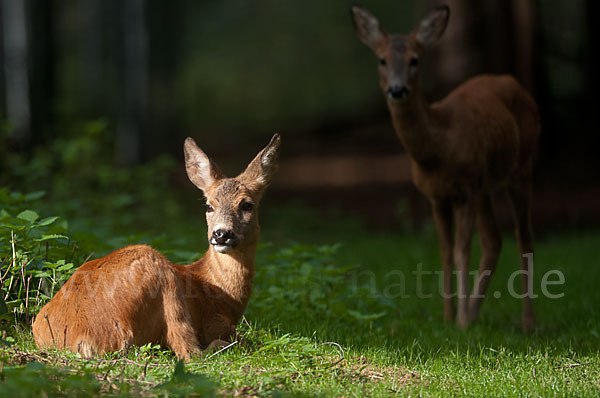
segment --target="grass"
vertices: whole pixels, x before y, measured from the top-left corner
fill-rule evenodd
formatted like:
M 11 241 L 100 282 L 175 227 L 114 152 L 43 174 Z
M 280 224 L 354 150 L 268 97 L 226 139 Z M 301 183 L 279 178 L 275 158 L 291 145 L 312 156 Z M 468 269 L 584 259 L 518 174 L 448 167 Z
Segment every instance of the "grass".
M 509 295 L 511 273 L 518 269 L 518 254 L 514 240 L 506 236 L 498 267 L 482 310 L 480 321 L 465 332 L 442 322 L 442 300 L 439 294 L 439 256 L 434 230 L 427 225 L 420 231 L 372 232 L 354 219 L 339 218 L 326 221 L 302 207 L 274 207 L 263 216 L 262 242 L 257 257 L 257 276 L 254 293 L 234 346 L 185 364 L 178 364 L 172 352 L 155 347 L 137 347 L 90 361 L 66 352 L 37 350 L 27 326 L 20 324 L 9 326 L 0 354 L 2 361 L 0 392 L 21 395 L 67 395 L 76 391 L 81 395 L 211 395 L 383 396 L 391 394 L 437 396 L 596 396 L 600 393 L 600 290 L 596 286 L 600 276 L 600 231 L 575 231 L 543 235 L 536 239 L 534 283 L 537 330 L 533 336 L 523 336 L 519 330 L 521 302 Z M 159 249 L 168 248 L 170 241 L 179 240 L 194 248 L 202 226 L 193 226 L 158 242 Z M 547 286 L 550 293 L 563 296 L 554 299 L 544 296 L 541 289 L 544 274 L 554 270 L 564 274 L 564 284 Z M 477 260 L 478 250 L 476 244 L 472 259 Z

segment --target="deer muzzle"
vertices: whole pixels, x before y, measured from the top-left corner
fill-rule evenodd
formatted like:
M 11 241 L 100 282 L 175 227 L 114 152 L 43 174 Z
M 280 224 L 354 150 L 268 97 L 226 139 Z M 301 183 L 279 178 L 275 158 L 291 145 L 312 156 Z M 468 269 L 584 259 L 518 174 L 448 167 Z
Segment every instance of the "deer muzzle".
M 210 240 L 210 244 L 214 247 L 217 252 L 221 253 L 225 253 L 231 251 L 239 243 L 239 239 L 233 231 L 229 230 L 222 229 L 218 229 L 212 232 Z
M 387 91 L 387 95 L 390 100 L 395 101 L 399 101 L 406 98 L 410 93 L 410 91 L 408 87 L 404 86 L 400 86 L 394 85 L 395 86 L 390 86 Z

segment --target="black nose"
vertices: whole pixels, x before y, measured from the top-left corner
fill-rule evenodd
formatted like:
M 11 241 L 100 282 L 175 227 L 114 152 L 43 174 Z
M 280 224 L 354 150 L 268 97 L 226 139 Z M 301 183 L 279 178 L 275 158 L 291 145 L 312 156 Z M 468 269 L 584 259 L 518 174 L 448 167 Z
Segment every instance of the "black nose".
M 393 99 L 401 99 L 407 97 L 410 92 L 410 90 L 405 86 L 390 86 L 387 91 L 389 97 Z
M 213 231 L 211 242 L 212 244 L 225 245 L 232 245 L 237 242 L 237 238 L 233 231 L 221 229 Z

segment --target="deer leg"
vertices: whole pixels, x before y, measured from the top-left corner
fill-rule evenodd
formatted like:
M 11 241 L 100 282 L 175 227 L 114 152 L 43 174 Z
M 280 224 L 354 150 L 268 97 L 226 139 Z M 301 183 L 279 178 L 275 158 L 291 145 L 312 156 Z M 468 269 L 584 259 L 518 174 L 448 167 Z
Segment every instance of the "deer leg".
M 174 281 L 174 287 L 172 292 L 168 292 L 163 295 L 164 314 L 166 326 L 164 334 L 167 345 L 174 351 L 179 359 L 189 360 L 191 356 L 200 354 L 199 344 L 194 330 L 191 324 L 189 315 L 181 299 L 184 295 Z
M 501 237 L 496 222 L 491 197 L 490 195 L 484 195 L 478 205 L 476 227 L 481 245 L 482 251 L 482 256 L 480 261 L 478 275 L 473 288 L 469 301 L 469 321 L 473 322 L 477 320 L 479 315 L 481 305 L 492 276 L 495 270 L 501 249 Z
M 529 291 L 530 281 L 532 270 L 529 266 L 531 260 L 525 256 L 533 254 L 533 235 L 531 221 L 531 206 L 532 202 L 531 181 L 530 176 L 527 176 L 510 187 L 509 192 L 513 208 L 516 227 L 516 237 L 521 257 L 522 283 L 523 302 L 522 323 L 522 327 L 523 333 L 527 334 L 533 332 L 535 328 L 535 321 L 533 311 L 532 297 L 533 292 Z
M 444 320 L 447 322 L 454 322 L 455 316 L 455 309 L 453 299 L 453 282 L 452 278 L 453 264 L 452 253 L 453 249 L 452 226 L 452 208 L 450 202 L 436 201 L 432 201 L 433 214 L 437 232 L 440 249 L 441 258 L 443 273 L 443 288 L 444 310 Z
M 474 219 L 475 215 L 473 203 L 470 200 L 463 203 L 455 204 L 454 209 L 456 228 L 456 232 L 454 248 L 454 260 L 457 272 L 458 311 L 457 316 L 457 323 L 459 327 L 464 329 L 468 327 L 469 322 L 468 313 L 468 281 L 470 248 L 472 239 Z
M 230 345 L 231 345 L 231 343 L 225 340 L 217 339 L 215 340 L 214 340 L 203 350 L 202 351 L 203 354 L 210 354 Z

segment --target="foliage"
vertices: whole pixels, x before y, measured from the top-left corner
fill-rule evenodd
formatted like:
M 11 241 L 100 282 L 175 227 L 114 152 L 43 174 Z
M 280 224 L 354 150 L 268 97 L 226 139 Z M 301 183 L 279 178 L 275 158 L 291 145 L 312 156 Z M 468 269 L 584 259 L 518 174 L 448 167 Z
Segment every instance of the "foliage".
M 39 191 L 26 194 L 0 188 L 0 250 L 2 293 L 16 317 L 3 317 L 2 328 L 8 335 L 0 339 L 0 395 L 66 395 L 258 395 L 383 396 L 398 392 L 409 395 L 459 395 L 463 396 L 560 395 L 596 396 L 600 391 L 598 382 L 600 338 L 600 298 L 595 285 L 599 275 L 595 265 L 600 235 L 594 231 L 538 238 L 534 280 L 536 294 L 544 271 L 561 270 L 567 283 L 552 288 L 564 290 L 565 298 L 555 301 L 541 295 L 535 302 L 539 334 L 525 338 L 518 330 L 521 302 L 505 294 L 510 273 L 520 268 L 515 240 L 506 240 L 490 292 L 503 292 L 501 299 L 492 294 L 484 304 L 481 321 L 466 333 L 442 322 L 441 298 L 433 293 L 438 287 L 439 253 L 433 229 L 426 228 L 418 233 L 376 233 L 346 217 L 324 223 L 317 215 L 280 206 L 262 220 L 263 238 L 277 239 L 277 245 L 259 246 L 253 296 L 233 347 L 179 365 L 171 351 L 157 346 L 132 347 L 129 351 L 110 353 L 101 358 L 83 359 L 70 352 L 35 349 L 26 320 L 90 254 L 95 257 L 128 243 L 148 242 L 176 261 L 198 256 L 198 241 L 205 243 L 204 227 L 168 209 L 170 201 L 180 208 L 179 198 L 168 190 L 168 168 L 151 165 L 144 170 L 121 169 L 102 162 L 107 151 L 93 146 L 103 136 L 91 127 L 83 136 L 61 144 L 74 146 L 63 154 L 57 146 L 48 157 L 41 152 L 28 161 L 24 158 L 10 188 L 49 189 L 48 196 Z M 391 301 L 393 275 L 406 275 L 404 294 Z M 425 271 L 420 288 L 412 279 L 417 264 Z M 98 167 L 77 167 L 77 161 L 95 163 Z M 366 281 L 358 277 L 368 271 L 372 278 Z M 75 195 L 68 185 L 82 188 Z M 288 243 L 290 239 L 314 244 Z
M 114 164 L 111 140 L 114 134 L 103 118 L 77 125 L 47 144 L 37 146 L 32 153 L 14 151 L 0 152 L 0 163 L 6 158 L 11 172 L 0 180 L 12 190 L 26 192 L 44 190 L 46 194 L 43 201 L 33 198 L 30 204 L 37 206 L 32 209 L 39 213 L 60 214 L 63 220 L 68 218 L 72 238 L 77 241 L 79 247 L 86 247 L 96 255 L 101 255 L 124 245 L 135 243 L 146 243 L 160 248 L 164 246 L 166 253 L 178 261 L 188 261 L 198 254 L 190 250 L 188 242 L 180 239 L 168 239 L 168 235 L 180 234 L 183 226 L 194 232 L 198 228 L 189 222 L 189 205 L 186 212 L 182 204 L 189 195 L 184 196 L 172 188 L 171 181 L 175 163 L 170 156 L 159 157 L 148 163 L 131 167 L 121 167 Z M 148 230 L 164 232 L 149 234 Z M 4 131 L 0 127 L 0 142 Z
M 157 346 L 132 347 L 130 351 L 107 354 L 104 358 L 82 359 L 71 353 L 58 351 L 43 352 L 35 349 L 27 328 L 17 332 L 5 356 L 0 392 L 28 382 L 33 374 L 39 378 L 23 389 L 34 394 L 41 389 L 49 396 L 84 382 L 88 383 L 80 395 L 93 394 L 100 385 L 100 395 L 131 395 L 148 394 L 166 396 L 181 394 L 265 395 L 385 396 L 391 393 L 431 396 L 597 395 L 600 391 L 596 376 L 600 368 L 598 357 L 599 297 L 595 290 L 596 268 L 582 266 L 594 262 L 600 235 L 592 232 L 539 238 L 535 273 L 557 268 L 565 273 L 566 283 L 563 287 L 567 300 L 550 300 L 541 296 L 535 303 L 539 326 L 537 335 L 525 338 L 519 331 L 520 301 L 505 297 L 486 301 L 481 322 L 464 332 L 442 322 L 441 299 L 420 299 L 408 288 L 409 297 L 390 305 L 376 289 L 372 298 L 353 288 L 354 269 L 343 266 L 352 260 L 380 275 L 391 269 L 401 268 L 409 276 L 416 258 L 425 263 L 426 270 L 438 266 L 436 241 L 432 231 L 407 235 L 394 234 L 383 236 L 353 229 L 350 234 L 342 229 L 335 237 L 348 243 L 341 249 L 336 245 L 314 246 L 294 244 L 276 248 L 267 244 L 259 248 L 254 292 L 247 314 L 250 323 L 239 324 L 236 344 L 222 352 L 210 354 L 178 367 L 173 352 Z M 507 240 L 491 289 L 500 291 L 508 275 L 518 267 L 515 241 Z M 39 361 L 46 365 L 39 368 L 13 364 L 16 349 L 29 355 L 23 362 Z M 348 313 L 355 310 L 366 316 L 386 311 L 386 315 L 368 321 Z M 328 305 L 329 301 L 344 300 L 347 312 Z
M 123 396 L 137 396 L 141 394 L 150 394 L 160 396 L 214 396 L 215 385 L 210 379 L 202 375 L 186 371 L 183 362 L 177 362 L 171 372 L 171 361 L 168 357 L 168 364 L 154 372 L 143 370 L 133 361 L 124 361 L 82 360 L 71 354 L 55 356 L 55 364 L 48 357 L 24 351 L 0 351 L 1 362 L 7 364 L 0 369 L 0 395 L 17 397 L 40 396 L 72 396 L 92 397 L 100 395 Z M 33 362 L 27 362 L 24 366 L 11 364 L 15 358 L 34 360 Z
M 357 323 L 381 327 L 376 321 L 394 311 L 394 304 L 382 294 L 352 277 L 356 268 L 352 266 L 342 267 L 335 263 L 334 257 L 341 245 L 312 246 L 295 244 L 278 250 L 262 261 L 256 275 L 256 287 L 253 293 L 253 299 L 248 310 L 248 315 L 261 314 L 261 324 L 285 325 L 289 329 L 300 312 L 305 319 L 315 324 L 320 323 L 323 328 L 334 326 L 351 326 Z
M 93 373 L 89 371 L 76 371 L 74 372 L 70 369 L 47 367 L 39 363 L 32 362 L 22 366 L 4 366 L 0 373 L 0 395 L 14 397 L 46 396 L 50 397 L 75 395 L 89 397 L 96 396 L 101 390 L 101 385 L 95 378 Z
M 147 164 L 131 167 L 114 166 L 111 139 L 113 135 L 104 118 L 78 125 L 68 134 L 64 134 L 45 145 L 41 145 L 35 148 L 32 154 L 14 152 L 10 161 L 11 173 L 9 183 L 11 187 L 25 191 L 33 189 L 43 189 L 50 193 L 45 208 L 72 219 L 77 223 L 94 219 L 96 227 L 98 220 L 90 216 L 120 214 L 109 222 L 113 229 L 125 227 L 138 223 L 145 224 L 147 217 L 139 218 L 140 214 L 131 210 L 143 204 L 149 213 L 166 217 L 181 217 L 181 208 L 175 197 L 165 194 L 172 190 L 169 184 L 169 178 L 174 168 L 174 161 L 168 156 L 160 157 Z M 89 225 L 83 225 L 77 229 L 86 230 Z
M 56 292 L 61 285 L 70 277 L 76 266 L 80 264 L 77 246 L 71 243 L 67 234 L 68 226 L 66 221 L 55 216 L 41 218 L 37 212 L 27 207 L 45 194 L 41 191 L 25 194 L 10 192 L 5 188 L 0 190 L 0 256 L 2 262 L 0 268 L 0 285 L 2 289 L 0 300 L 5 300 L 9 310 L 21 315 L 31 315 Z
M 183 361 L 179 361 L 175 366 L 171 379 L 167 382 L 163 383 L 156 387 L 156 391 L 163 395 L 178 397 L 189 396 L 213 396 L 214 387 L 212 382 L 209 379 L 202 375 L 185 371 L 184 365 Z

